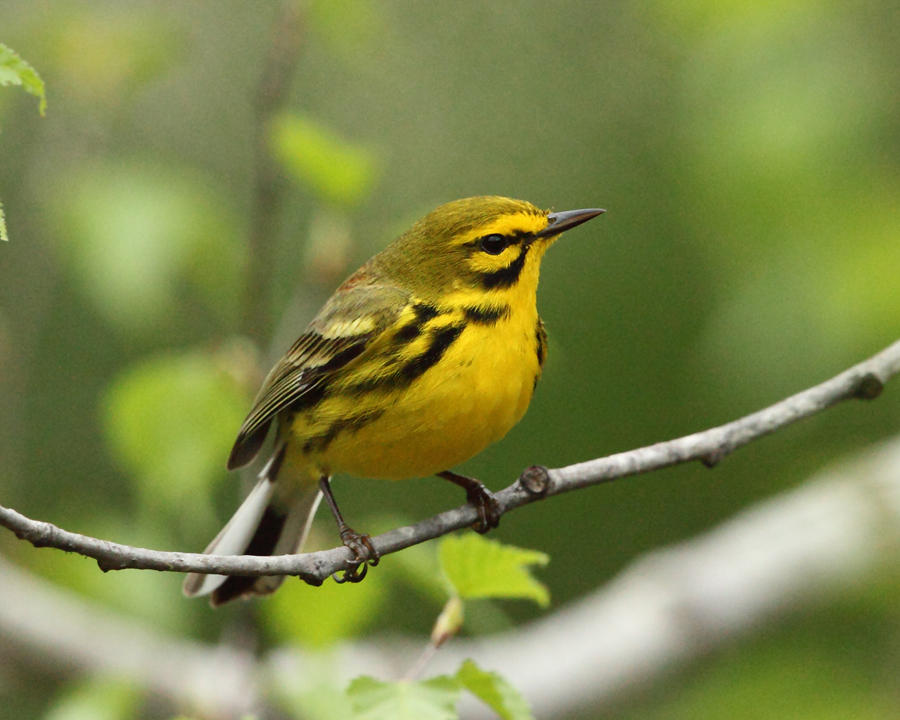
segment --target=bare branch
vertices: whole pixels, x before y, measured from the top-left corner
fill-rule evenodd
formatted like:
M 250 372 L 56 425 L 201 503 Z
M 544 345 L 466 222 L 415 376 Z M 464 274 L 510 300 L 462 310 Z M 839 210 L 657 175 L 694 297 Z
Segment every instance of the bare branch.
M 504 677 L 527 695 L 536 717 L 548 718 L 611 708 L 633 689 L 652 685 L 674 667 L 681 667 L 803 605 L 828 600 L 828 595 L 896 565 L 900 541 L 900 437 L 826 469 L 791 490 L 750 507 L 716 527 L 682 543 L 643 555 L 607 584 L 579 600 L 516 629 L 482 638 L 456 638 L 443 647 L 428 667 L 428 674 L 454 673 L 464 658 L 475 658 L 482 667 L 502 670 Z M 0 643 L 7 653 L 20 653 L 54 669 L 63 667 L 74 672 L 104 672 L 125 678 L 205 717 L 239 717 L 259 709 L 276 687 L 296 695 L 321 681 L 321 655 L 284 646 L 255 659 L 250 652 L 168 636 L 146 622 L 122 615 L 7 563 L 0 556 Z M 380 637 L 372 641 L 347 643 L 330 651 L 336 687 L 361 673 L 391 680 L 403 676 L 422 641 Z M 464 708 L 464 717 L 486 717 L 484 707 Z
M 850 398 L 870 399 L 877 396 L 886 382 L 900 371 L 900 344 L 899 340 L 867 360 L 824 382 L 759 411 L 727 424 L 677 439 L 557 469 L 548 469 L 537 466 L 527 469 L 518 480 L 496 495 L 501 514 L 546 497 L 678 464 L 699 460 L 710 466 L 745 444 Z M 311 584 L 319 584 L 335 572 L 350 568 L 352 556 L 348 548 L 340 547 L 312 553 L 271 557 L 247 556 L 221 556 L 157 551 L 123 545 L 66 531 L 49 523 L 32 520 L 11 509 L 0 506 L 0 523 L 37 547 L 52 547 L 81 554 L 96 559 L 102 570 L 137 569 L 258 576 L 263 575 L 296 575 Z M 373 538 L 375 549 L 383 556 L 471 525 L 478 519 L 476 509 L 469 504 L 444 512 L 410 526 L 401 527 Z

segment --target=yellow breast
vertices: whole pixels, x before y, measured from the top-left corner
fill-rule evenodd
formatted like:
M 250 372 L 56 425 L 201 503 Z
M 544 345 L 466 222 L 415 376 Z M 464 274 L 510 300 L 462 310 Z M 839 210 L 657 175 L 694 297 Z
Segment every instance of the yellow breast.
M 319 460 L 327 470 L 348 472 L 362 477 L 401 478 L 426 476 L 451 468 L 475 455 L 505 435 L 521 418 L 528 406 L 539 371 L 534 324 L 504 320 L 490 327 L 469 322 L 444 354 L 439 364 L 425 372 L 419 379 L 397 395 L 379 417 L 355 431 L 342 433 L 323 451 Z
M 290 428 L 294 442 L 289 443 L 290 463 L 318 474 L 345 472 L 362 477 L 397 479 L 428 476 L 462 463 L 504 436 L 521 419 L 531 399 L 541 368 L 543 345 L 534 300 L 516 306 L 501 304 L 479 310 L 464 303 L 445 308 L 423 322 L 417 336 L 404 343 L 400 354 L 377 353 L 339 380 L 321 401 L 293 417 Z
M 524 415 L 540 372 L 536 312 L 501 318 L 490 324 L 467 319 L 461 311 L 441 314 L 420 343 L 409 343 L 408 354 L 427 352 L 429 342 L 456 333 L 437 361 L 404 388 L 370 389 L 362 393 L 336 392 L 313 407 L 295 416 L 290 429 L 296 442 L 291 443 L 293 465 L 312 465 L 316 473 L 345 472 L 362 477 L 398 479 L 425 476 L 454 467 L 503 437 Z
M 442 296 L 438 304 L 415 299 L 404 309 L 397 323 L 339 376 L 333 379 L 321 400 L 292 417 L 290 424 L 289 462 L 313 475 L 346 472 L 360 477 L 396 479 L 427 476 L 459 465 L 502 437 L 524 416 L 543 362 L 544 344 L 535 303 L 540 255 L 536 253 L 523 268 L 518 284 L 488 293 L 462 288 Z

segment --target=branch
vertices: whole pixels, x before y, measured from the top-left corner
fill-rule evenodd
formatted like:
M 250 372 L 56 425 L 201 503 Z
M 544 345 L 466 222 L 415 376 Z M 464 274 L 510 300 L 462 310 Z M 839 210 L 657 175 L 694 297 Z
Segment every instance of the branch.
M 716 527 L 682 543 L 639 557 L 614 579 L 583 598 L 513 630 L 480 638 L 456 638 L 443 647 L 429 666 L 429 674 L 454 673 L 463 659 L 474 657 L 483 668 L 502 669 L 503 677 L 526 694 L 536 718 L 562 717 L 581 711 L 593 716 L 613 710 L 627 693 L 665 678 L 672 667 L 682 668 L 800 606 L 829 600 L 829 595 L 895 565 L 900 541 L 900 437 L 822 471 L 793 489 L 750 507 Z M 205 717 L 241 717 L 283 690 L 297 695 L 322 682 L 321 655 L 282 646 L 255 659 L 250 652 L 168 636 L 146 622 L 117 613 L 7 563 L 0 556 L 0 644 L 8 654 L 20 653 L 47 667 L 81 673 L 98 671 L 125 678 Z M 402 675 L 421 642 L 382 637 L 333 647 L 330 666 L 340 675 L 328 678 L 335 687 L 362 673 L 392 680 Z M 484 708 L 465 708 L 463 717 L 484 718 Z
M 715 527 L 685 541 L 638 557 L 613 579 L 581 599 L 507 632 L 451 641 L 437 652 L 425 675 L 454 674 L 463 661 L 473 657 L 481 667 L 498 671 L 527 697 L 535 718 L 616 716 L 624 696 L 651 686 L 748 634 L 773 631 L 772 621 L 797 609 L 826 603 L 843 590 L 900 568 L 900 436 L 814 474 L 797 487 L 749 507 Z M 413 653 L 409 643 L 377 641 L 349 646 L 334 659 L 341 671 L 337 683 L 363 673 L 394 679 L 406 668 Z M 316 657 L 283 647 L 278 653 L 282 686 L 295 689 L 300 677 L 312 677 Z M 482 704 L 460 707 L 460 716 L 474 720 L 496 718 Z
M 673 440 L 556 469 L 534 466 L 525 470 L 517 481 L 496 494 L 501 514 L 538 500 L 582 488 L 691 461 L 698 460 L 711 467 L 740 446 L 850 398 L 870 399 L 879 396 L 885 382 L 900 372 L 900 340 L 876 355 L 830 379 L 757 412 L 721 426 Z M 352 553 L 344 546 L 313 553 L 270 557 L 250 556 L 221 556 L 158 551 L 128 546 L 66 531 L 49 523 L 33 520 L 0 505 L 0 523 L 37 547 L 53 547 L 95 558 L 102 570 L 139 569 L 255 576 L 268 575 L 297 575 L 310 584 L 318 585 L 335 572 L 351 568 Z M 383 556 L 471 525 L 478 519 L 476 509 L 468 504 L 444 512 L 410 526 L 395 529 L 372 539 L 375 549 Z

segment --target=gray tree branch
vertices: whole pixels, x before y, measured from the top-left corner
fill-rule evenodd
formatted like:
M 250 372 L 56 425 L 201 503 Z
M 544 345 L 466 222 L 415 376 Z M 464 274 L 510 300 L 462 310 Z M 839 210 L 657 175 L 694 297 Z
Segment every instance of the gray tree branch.
M 674 465 L 698 460 L 711 467 L 739 447 L 845 400 L 853 398 L 870 399 L 878 396 L 886 382 L 900 372 L 900 340 L 877 354 L 830 379 L 761 410 L 721 426 L 676 439 L 556 469 L 534 466 L 525 470 L 517 481 L 496 494 L 501 514 L 538 500 L 590 486 Z M 264 575 L 294 575 L 317 586 L 333 573 L 351 568 L 352 553 L 344 547 L 303 554 L 270 557 L 248 556 L 221 556 L 151 550 L 124 545 L 67 531 L 49 523 L 30 519 L 12 509 L 0 505 L 0 523 L 37 547 L 51 547 L 95 558 L 102 570 L 139 569 L 257 576 Z M 374 548 L 383 556 L 471 525 L 477 520 L 477 509 L 467 504 L 439 514 L 415 524 L 395 529 L 373 538 Z
M 610 582 L 576 602 L 513 630 L 483 638 L 456 638 L 443 647 L 428 667 L 428 675 L 455 672 L 463 658 L 474 658 L 482 667 L 498 671 L 527 696 L 536 717 L 549 718 L 604 708 L 608 711 L 630 691 L 655 681 L 799 606 L 828 600 L 828 595 L 870 577 L 874 571 L 896 572 L 900 548 L 900 437 L 826 469 L 795 488 L 744 510 L 720 525 L 685 542 L 641 556 Z M 16 652 L 57 670 L 61 666 L 76 672 L 106 672 L 130 681 L 204 717 L 235 718 L 258 711 L 275 687 L 293 695 L 321 681 L 321 655 L 283 647 L 256 658 L 250 652 L 168 636 L 140 620 L 121 615 L 11 565 L 0 558 L 0 643 L 7 653 Z M 346 644 L 332 650 L 331 663 L 338 675 L 329 679 L 338 687 L 361 673 L 388 679 L 400 678 L 421 648 L 421 641 L 382 638 Z M 463 709 L 465 718 L 496 717 L 475 706 Z

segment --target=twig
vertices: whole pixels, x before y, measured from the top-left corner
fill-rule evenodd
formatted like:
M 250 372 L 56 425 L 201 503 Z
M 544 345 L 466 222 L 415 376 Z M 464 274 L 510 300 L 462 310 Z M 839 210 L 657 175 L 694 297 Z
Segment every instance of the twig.
M 732 647 L 735 639 L 757 631 L 772 632 L 773 621 L 801 608 L 829 602 L 833 595 L 875 576 L 892 577 L 900 568 L 900 436 L 814 474 L 794 488 L 746 508 L 719 525 L 676 545 L 660 548 L 635 559 L 621 573 L 587 596 L 510 631 L 448 642 L 430 661 L 424 677 L 455 673 L 463 661 L 473 657 L 482 668 L 500 671 L 505 679 L 524 693 L 536 718 L 616 716 L 624 696 L 655 684 L 721 648 Z M 407 643 L 378 641 L 379 660 L 359 651 L 371 646 L 355 645 L 336 660 L 342 674 L 337 683 L 377 667 L 382 678 L 401 669 L 415 650 Z M 281 676 L 286 687 L 296 688 L 297 678 L 312 674 L 315 658 L 285 648 Z M 478 702 L 460 709 L 460 716 L 473 720 L 497 718 Z
M 474 657 L 483 668 L 501 669 L 505 678 L 527 696 L 536 717 L 557 717 L 582 711 L 594 716 L 612 707 L 637 686 L 649 686 L 675 667 L 680 668 L 798 606 L 829 600 L 829 594 L 871 577 L 872 571 L 895 567 L 900 540 L 900 441 L 897 437 L 805 480 L 799 487 L 752 506 L 714 528 L 680 544 L 639 557 L 617 577 L 581 599 L 516 629 L 482 638 L 458 638 L 446 644 L 429 665 L 427 674 L 454 673 L 462 660 Z M 0 556 L 0 644 L 7 655 L 18 651 L 51 668 L 83 673 L 100 671 L 128 679 L 139 688 L 151 689 L 201 716 L 238 717 L 259 708 L 275 687 L 297 695 L 321 681 L 322 655 L 284 646 L 256 658 L 248 653 L 167 635 L 144 621 L 123 615 L 7 563 Z M 333 684 L 337 686 L 362 673 L 392 680 L 403 675 L 421 642 L 380 637 L 370 642 L 355 642 L 332 649 Z M 483 718 L 483 708 L 464 708 L 464 717 Z
M 677 439 L 557 469 L 548 469 L 536 466 L 527 469 L 517 481 L 496 494 L 501 514 L 543 498 L 625 477 L 696 460 L 712 465 L 745 444 L 848 399 L 855 398 L 869 399 L 877 396 L 886 382 L 900 372 L 900 340 L 875 355 L 830 379 L 757 412 L 724 425 Z M 221 556 L 159 551 L 123 545 L 66 531 L 49 523 L 32 520 L 9 508 L 0 505 L 0 523 L 37 547 L 53 547 L 95 558 L 102 570 L 139 569 L 255 576 L 266 575 L 296 575 L 311 584 L 318 585 L 335 572 L 351 568 L 352 553 L 344 546 L 312 553 L 271 557 L 247 556 Z M 397 528 L 372 539 L 378 553 L 383 556 L 471 525 L 478 519 L 477 509 L 468 504 L 444 512 L 410 526 Z

